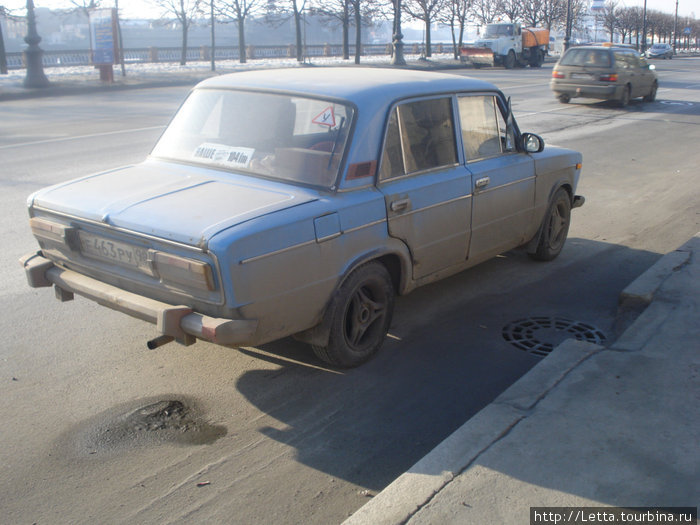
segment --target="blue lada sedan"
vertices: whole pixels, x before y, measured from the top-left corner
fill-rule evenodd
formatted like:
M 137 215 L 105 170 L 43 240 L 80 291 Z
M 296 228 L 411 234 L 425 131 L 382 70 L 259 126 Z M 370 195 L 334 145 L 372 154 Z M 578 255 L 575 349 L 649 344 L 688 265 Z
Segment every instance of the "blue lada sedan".
M 84 177 L 40 190 L 28 198 L 30 225 L 41 249 L 21 260 L 31 287 L 54 287 L 59 300 L 71 300 L 76 294 L 156 325 L 152 348 L 173 340 L 188 345 L 200 339 L 232 347 L 256 345 L 292 335 L 310 344 L 319 358 L 335 366 L 350 367 L 363 363 L 378 351 L 390 327 L 395 296 L 465 269 L 522 244 L 535 259 L 551 260 L 559 254 L 567 237 L 571 209 L 584 203 L 576 193 L 582 159 L 579 152 L 548 146 L 536 134 L 520 133 L 503 93 L 489 83 L 449 74 L 358 68 L 303 68 L 229 74 L 201 82 L 189 95 L 144 163 Z

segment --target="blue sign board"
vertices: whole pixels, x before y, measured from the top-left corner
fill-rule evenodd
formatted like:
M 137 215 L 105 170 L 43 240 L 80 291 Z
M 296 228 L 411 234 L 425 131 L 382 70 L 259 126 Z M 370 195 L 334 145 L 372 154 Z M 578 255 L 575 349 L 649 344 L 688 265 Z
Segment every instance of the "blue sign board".
M 115 9 L 95 9 L 90 11 L 89 16 L 90 28 L 92 44 L 92 52 L 93 64 L 98 65 L 113 65 L 115 62 L 116 24 Z

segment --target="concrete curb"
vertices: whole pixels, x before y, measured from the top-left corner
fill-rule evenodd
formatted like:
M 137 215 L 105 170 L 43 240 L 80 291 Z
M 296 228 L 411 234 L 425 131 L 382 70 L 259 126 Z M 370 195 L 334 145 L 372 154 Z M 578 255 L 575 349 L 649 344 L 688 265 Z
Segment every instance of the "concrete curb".
M 504 392 L 489 405 L 480 411 L 423 458 L 345 521 L 343 525 L 357 525 L 371 523 L 375 525 L 390 525 L 403 523 L 424 506 L 443 488 L 468 467 L 482 454 L 511 431 L 518 423 L 527 417 L 529 412 L 572 370 L 591 356 L 603 350 L 600 346 L 571 339 L 561 344 L 548 356 Z
M 687 244 L 682 247 L 665 255 L 621 292 L 619 302 L 621 307 L 635 307 L 640 305 L 645 306 L 651 303 L 655 293 L 672 272 L 677 271 L 677 269 L 688 263 L 690 257 L 691 251 Z

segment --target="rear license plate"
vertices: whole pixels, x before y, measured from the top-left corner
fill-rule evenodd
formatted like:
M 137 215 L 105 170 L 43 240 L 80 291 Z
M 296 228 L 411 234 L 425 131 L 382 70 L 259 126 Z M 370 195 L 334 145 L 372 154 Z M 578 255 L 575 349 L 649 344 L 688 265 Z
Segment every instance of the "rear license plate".
M 144 269 L 149 269 L 147 249 L 109 239 L 82 231 L 79 234 L 81 246 L 81 252 L 84 256 L 92 258 L 115 263 L 120 265 Z
M 589 74 L 581 73 L 573 73 L 571 76 L 572 79 L 590 79 L 593 77 Z

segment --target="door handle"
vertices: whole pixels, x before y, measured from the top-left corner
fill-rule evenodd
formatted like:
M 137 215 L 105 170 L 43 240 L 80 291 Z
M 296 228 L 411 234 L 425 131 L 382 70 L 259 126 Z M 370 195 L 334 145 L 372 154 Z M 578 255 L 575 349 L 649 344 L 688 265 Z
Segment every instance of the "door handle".
M 402 199 L 391 202 L 390 207 L 391 211 L 396 212 L 398 212 L 403 211 L 407 209 L 410 203 L 410 199 L 408 198 L 404 198 L 406 199 Z
M 487 187 L 490 182 L 490 178 L 488 177 L 482 177 L 484 178 L 476 179 L 475 184 L 476 188 L 482 188 Z

